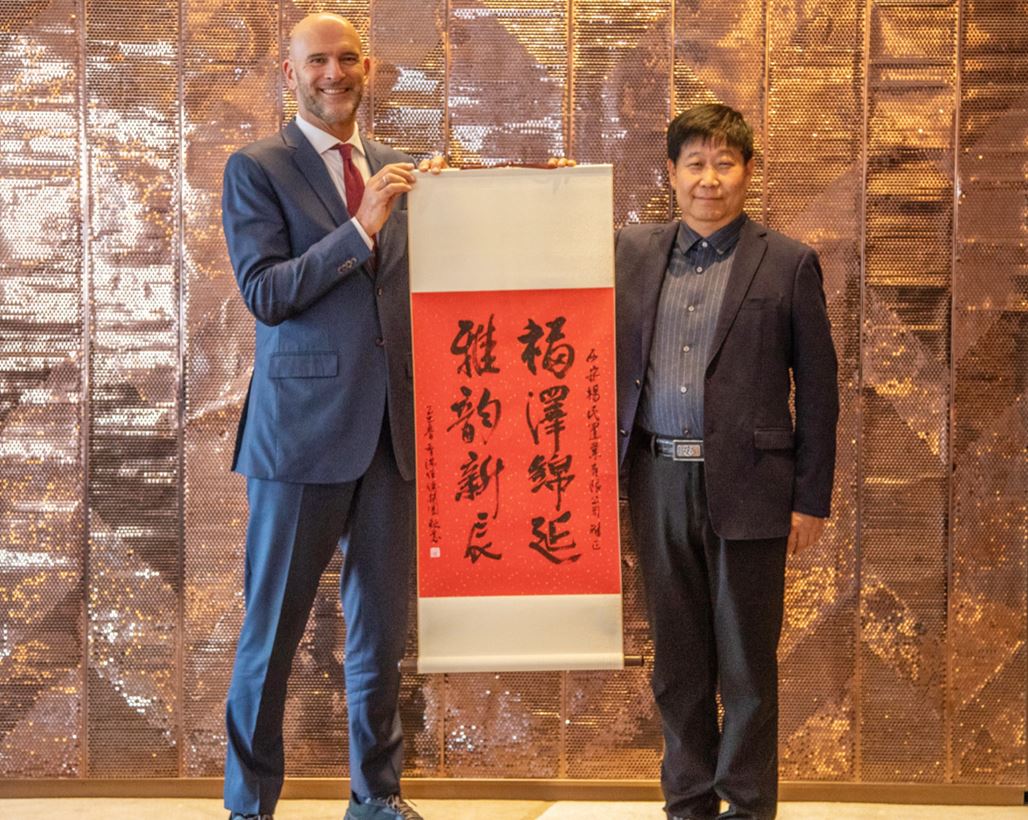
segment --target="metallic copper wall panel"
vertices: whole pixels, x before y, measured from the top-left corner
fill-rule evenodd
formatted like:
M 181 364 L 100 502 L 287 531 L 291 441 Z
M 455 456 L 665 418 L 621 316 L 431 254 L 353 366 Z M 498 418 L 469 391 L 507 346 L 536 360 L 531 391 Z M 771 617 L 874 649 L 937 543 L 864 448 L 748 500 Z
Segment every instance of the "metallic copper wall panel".
M 766 2 L 752 2 L 729 8 L 716 0 L 676 0 L 673 10 L 674 47 L 672 116 L 694 105 L 718 102 L 728 104 L 741 111 L 754 130 L 756 166 L 746 203 L 747 212 L 762 220 L 764 208 L 763 158 L 765 98 Z
M 136 2 L 92 2 L 85 5 L 85 67 L 90 210 L 87 252 L 90 258 L 89 513 L 88 603 L 88 776 L 177 775 L 180 733 L 178 664 L 179 610 L 181 598 L 179 404 L 179 151 L 179 3 L 154 2 L 142 14 Z
M 373 63 L 370 96 L 374 111 L 374 131 L 377 138 L 420 158 L 435 151 L 443 151 L 447 145 L 446 3 L 442 0 L 412 4 L 403 0 L 379 0 L 372 5 L 370 39 L 373 44 Z
M 243 546 L 247 511 L 243 478 L 228 474 L 238 418 L 248 383 L 253 347 L 253 319 L 245 309 L 231 271 L 220 224 L 221 172 L 230 153 L 256 136 L 273 132 L 280 119 L 279 10 L 277 2 L 234 2 L 213 4 L 192 0 L 183 6 L 181 101 L 184 144 L 182 191 L 183 314 L 185 318 L 183 489 L 184 514 L 183 543 L 185 588 L 182 631 L 182 776 L 220 776 L 225 750 L 224 705 L 242 612 Z
M 958 143 L 961 190 L 955 240 L 956 262 L 953 281 L 953 494 L 950 652 L 951 672 L 947 706 L 953 716 L 951 760 L 956 783 L 1025 783 L 1026 553 L 1028 549 L 1028 513 L 1025 500 L 1028 471 L 1023 449 L 1028 418 L 1028 317 L 1026 310 L 1026 211 L 1023 182 L 1028 158 L 1024 136 L 1028 107 L 1024 78 L 1028 73 L 1028 3 L 973 0 L 964 9 L 960 37 L 962 75 Z
M 782 656 L 781 772 L 793 780 L 1025 784 L 1028 546 L 1025 276 L 1028 5 L 1024 0 L 648 0 L 465 0 L 298 1 L 0 2 L 0 209 L 0 772 L 7 777 L 218 777 L 224 756 L 223 702 L 242 611 L 245 481 L 226 472 L 252 357 L 253 321 L 238 296 L 220 228 L 221 173 L 231 151 L 274 130 L 296 110 L 279 72 L 288 31 L 305 13 L 326 10 L 350 15 L 375 59 L 360 126 L 416 156 L 443 149 L 454 162 L 536 162 L 553 153 L 615 164 L 615 223 L 669 219 L 664 133 L 669 116 L 698 101 L 725 101 L 742 109 L 756 129 L 758 162 L 747 210 L 818 249 L 839 360 L 842 410 L 834 514 L 821 545 L 789 563 Z M 662 745 L 645 668 L 611 673 L 404 676 L 401 697 L 409 776 L 655 778 Z M 347 773 L 338 556 L 327 571 L 294 667 L 285 727 L 291 776 Z M 626 652 L 651 654 L 641 587 L 626 518 L 623 563 Z
M 568 71 L 567 4 L 561 0 L 451 0 L 449 4 L 449 70 L 448 74 L 449 152 L 454 163 L 495 165 L 504 162 L 541 162 L 551 155 L 567 155 L 565 135 Z
M 561 673 L 523 673 L 473 674 L 446 675 L 445 732 L 443 750 L 443 775 L 451 777 L 528 777 L 551 778 L 558 777 L 562 747 Z
M 867 69 L 868 97 L 865 282 L 863 356 L 863 503 L 861 529 L 862 776 L 867 780 L 942 781 L 946 778 L 945 651 L 950 453 L 948 440 L 949 326 L 953 200 L 956 6 L 912 7 L 881 5 L 870 8 L 870 50 Z
M 769 226 L 807 242 L 818 250 L 839 366 L 840 406 L 836 478 L 831 520 L 818 547 L 791 560 L 787 569 L 786 606 L 780 655 L 780 765 L 782 776 L 791 779 L 856 780 L 859 743 L 855 714 L 859 705 L 855 660 L 855 613 L 858 584 L 854 532 L 857 520 L 859 325 L 854 319 L 860 304 L 861 264 L 860 208 L 862 163 L 864 8 L 862 0 L 797 4 L 769 0 L 767 23 L 768 48 L 765 159 L 765 203 Z
M 0 349 L 0 620 L 0 764 L 8 777 L 81 776 L 84 682 L 80 666 L 83 652 L 84 483 L 80 415 L 84 402 L 82 293 L 80 139 L 80 72 L 74 2 L 32 4 L 1 2 L 0 11 L 0 142 Z
M 670 111 L 672 59 L 672 10 L 669 3 L 656 0 L 628 4 L 614 0 L 578 0 L 571 4 L 572 75 L 571 154 L 578 162 L 614 163 L 614 219 L 616 226 L 628 222 L 666 221 L 670 214 L 670 198 L 666 184 L 666 127 Z

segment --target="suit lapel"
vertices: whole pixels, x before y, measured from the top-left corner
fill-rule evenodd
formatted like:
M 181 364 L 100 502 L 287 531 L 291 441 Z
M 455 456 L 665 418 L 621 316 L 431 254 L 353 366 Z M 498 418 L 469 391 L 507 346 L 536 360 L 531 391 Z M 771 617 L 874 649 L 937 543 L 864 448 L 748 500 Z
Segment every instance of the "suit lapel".
M 763 226 L 748 219 L 742 229 L 730 271 L 716 325 L 713 342 L 710 348 L 707 362 L 708 366 L 717 354 L 733 323 L 766 250 L 766 231 Z
M 314 194 L 326 208 L 338 226 L 350 218 L 325 165 L 323 160 L 303 134 L 295 122 L 291 121 L 283 130 L 283 139 L 293 150 L 293 160 Z
M 649 237 L 648 245 L 639 256 L 640 266 L 632 280 L 632 288 L 644 300 L 640 307 L 640 314 L 644 319 L 640 336 L 640 359 L 643 363 L 648 361 L 656 321 L 657 307 L 672 248 L 678 232 L 678 221 L 655 226 Z

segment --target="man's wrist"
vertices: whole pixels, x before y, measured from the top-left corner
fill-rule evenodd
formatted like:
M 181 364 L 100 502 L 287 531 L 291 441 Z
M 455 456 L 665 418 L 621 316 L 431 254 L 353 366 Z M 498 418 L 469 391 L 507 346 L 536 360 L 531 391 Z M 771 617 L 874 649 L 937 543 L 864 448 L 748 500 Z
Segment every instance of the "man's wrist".
M 369 249 L 373 249 L 374 245 L 374 241 L 370 236 L 357 218 L 353 216 L 352 220 L 357 231 L 364 241 Z

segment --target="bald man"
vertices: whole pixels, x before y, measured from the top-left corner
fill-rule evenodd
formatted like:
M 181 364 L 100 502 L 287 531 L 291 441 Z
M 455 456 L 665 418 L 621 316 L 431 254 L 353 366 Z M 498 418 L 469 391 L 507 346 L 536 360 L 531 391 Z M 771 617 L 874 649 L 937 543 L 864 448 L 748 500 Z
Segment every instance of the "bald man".
M 299 107 L 297 117 L 276 135 L 247 146 L 230 157 L 224 174 L 223 221 L 229 254 L 242 297 L 257 323 L 253 373 L 237 436 L 233 469 L 246 476 L 250 513 L 246 537 L 244 596 L 246 606 L 227 703 L 227 753 L 224 794 L 231 820 L 271 818 L 285 775 L 282 725 L 288 675 L 323 572 L 338 544 L 345 551 L 339 591 L 347 627 L 344 670 L 349 712 L 350 798 L 346 820 L 418 820 L 421 816 L 401 798 L 402 736 L 398 711 L 399 671 L 407 630 L 409 577 L 413 562 L 414 440 L 405 196 L 416 182 L 411 158 L 359 134 L 356 118 L 370 66 L 355 28 L 340 16 L 316 13 L 294 27 L 282 71 Z

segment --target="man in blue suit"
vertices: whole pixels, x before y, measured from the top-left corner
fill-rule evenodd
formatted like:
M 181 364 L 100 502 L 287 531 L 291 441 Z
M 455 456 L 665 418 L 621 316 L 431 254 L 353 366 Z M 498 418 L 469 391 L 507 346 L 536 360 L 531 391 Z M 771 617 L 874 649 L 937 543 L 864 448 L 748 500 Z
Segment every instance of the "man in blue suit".
M 231 820 L 271 818 L 285 776 L 282 726 L 287 680 L 322 574 L 340 540 L 346 544 L 340 594 L 347 627 L 344 667 L 349 716 L 351 795 L 346 820 L 417 820 L 421 816 L 401 798 L 402 736 L 398 710 L 401 659 L 406 637 L 409 574 L 413 563 L 414 473 L 411 354 L 405 196 L 416 182 L 410 157 L 360 135 L 355 119 L 370 66 L 353 25 L 337 15 L 315 13 L 293 29 L 283 74 L 297 101 L 298 116 L 278 134 L 245 147 L 230 157 L 224 175 L 223 222 L 230 257 L 242 296 L 257 321 L 254 372 L 239 428 L 233 468 L 246 476 L 249 508 L 245 564 L 245 613 L 227 703 L 227 753 L 224 796 Z

